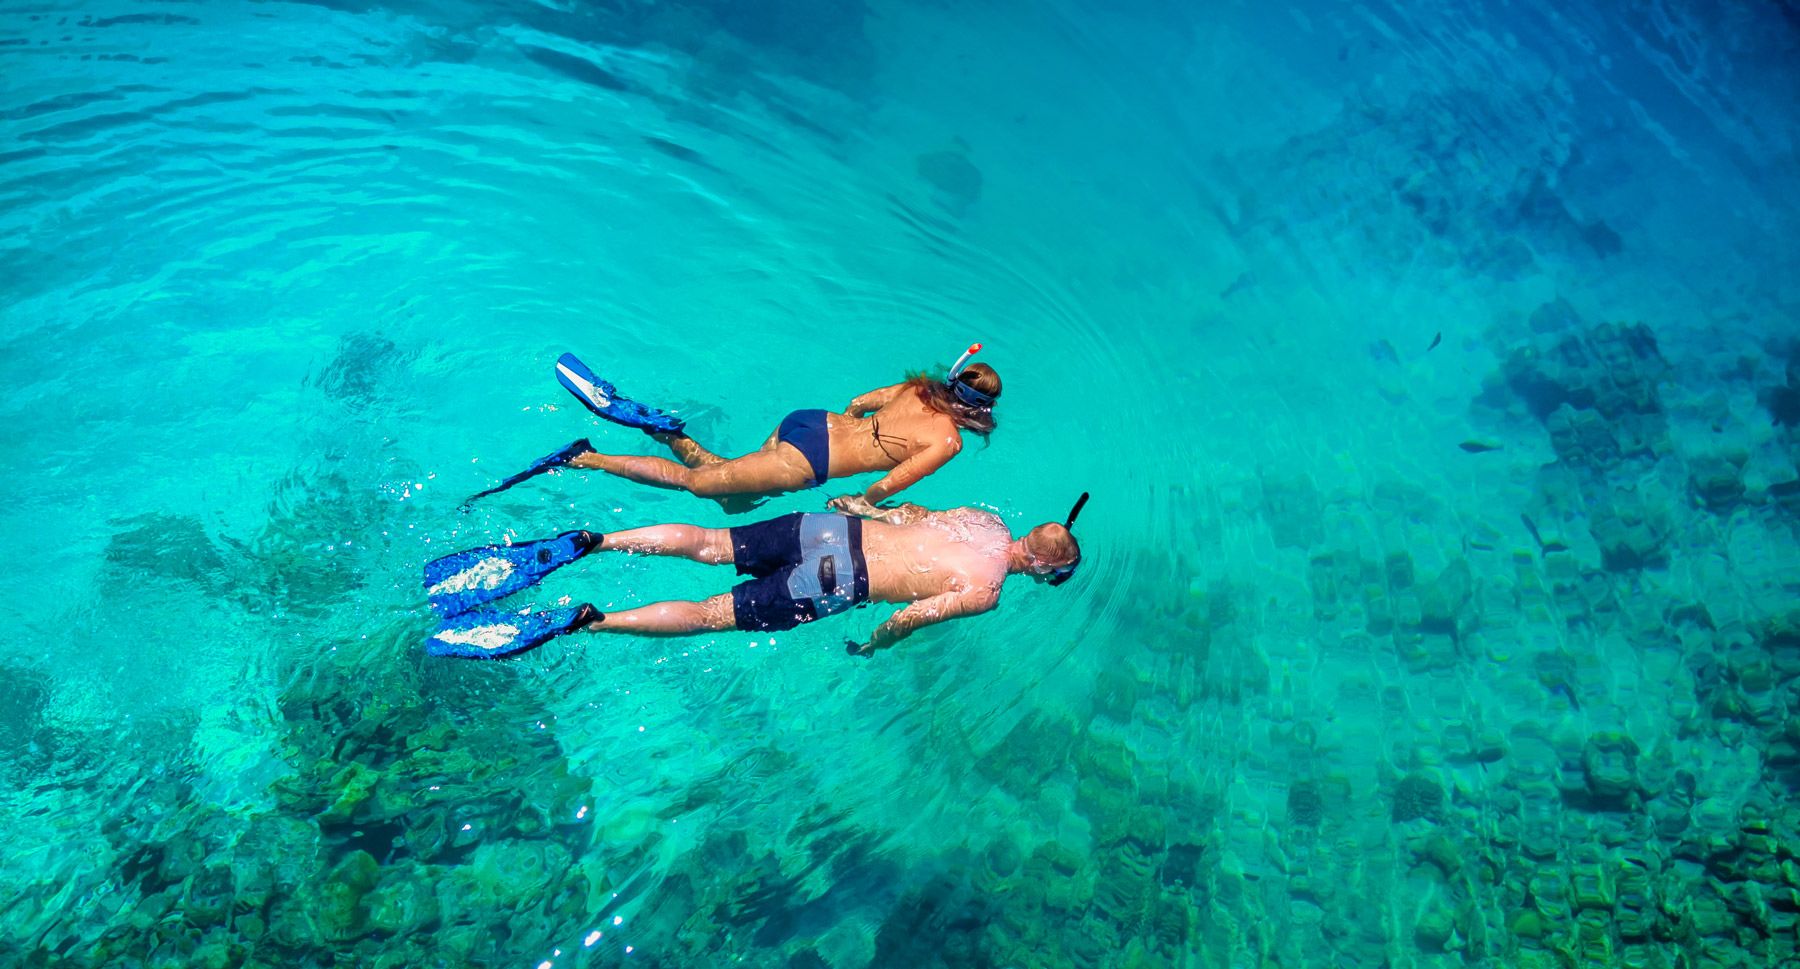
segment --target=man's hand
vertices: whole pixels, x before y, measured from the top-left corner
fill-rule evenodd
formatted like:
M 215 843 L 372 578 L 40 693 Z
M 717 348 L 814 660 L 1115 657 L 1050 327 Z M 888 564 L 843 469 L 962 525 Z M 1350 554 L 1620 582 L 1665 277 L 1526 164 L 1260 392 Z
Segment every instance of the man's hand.
M 862 495 L 844 495 L 832 499 L 827 502 L 827 507 L 832 510 L 847 514 L 868 518 L 875 518 L 880 517 L 885 513 L 867 501 Z
M 847 638 L 845 641 L 846 654 L 868 658 L 873 655 L 874 649 L 872 642 L 868 643 L 858 643 L 853 640 Z

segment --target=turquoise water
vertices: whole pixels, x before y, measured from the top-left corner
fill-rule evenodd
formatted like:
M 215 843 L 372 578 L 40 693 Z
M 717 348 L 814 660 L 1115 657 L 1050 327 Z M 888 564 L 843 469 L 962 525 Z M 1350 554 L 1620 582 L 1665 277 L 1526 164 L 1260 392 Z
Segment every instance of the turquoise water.
M 7 6 L 0 14 L 0 456 L 7 484 L 0 613 L 0 964 L 32 966 L 1357 966 L 1775 966 L 1795 960 L 1800 895 L 1800 487 L 1800 343 L 1799 16 L 1788 3 L 1308 5 L 778 3 L 107 3 Z M 997 432 L 905 497 L 995 508 L 1017 529 L 1060 516 L 1087 489 L 1082 573 L 1059 590 L 1018 583 L 995 612 L 928 631 L 865 664 L 841 652 L 882 618 L 874 609 L 775 636 L 561 640 L 506 664 L 428 660 L 419 564 L 465 544 L 668 520 L 729 524 L 716 505 L 591 474 L 543 478 L 458 515 L 458 500 L 574 437 L 650 454 L 640 436 L 590 418 L 551 379 L 555 356 L 571 350 L 723 451 L 754 449 L 788 409 L 844 403 L 978 340 L 1007 383 Z M 721 592 L 733 577 L 686 563 L 605 557 L 559 572 L 545 592 L 611 606 Z M 760 513 L 818 509 L 831 489 L 772 500 Z

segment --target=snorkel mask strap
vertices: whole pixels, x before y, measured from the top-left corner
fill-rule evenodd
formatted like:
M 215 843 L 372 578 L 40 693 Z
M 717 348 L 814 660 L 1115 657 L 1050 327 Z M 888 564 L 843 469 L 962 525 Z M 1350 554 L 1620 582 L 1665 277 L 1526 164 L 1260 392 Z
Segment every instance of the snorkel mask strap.
M 971 358 L 982 349 L 982 343 L 974 343 L 969 346 L 951 367 L 945 381 L 947 385 L 961 402 L 974 408 L 989 408 L 994 404 L 996 398 L 958 379 L 960 374 L 966 369 Z
M 1079 563 L 1080 562 L 1059 568 L 1050 573 L 1047 579 L 1047 584 L 1054 586 L 1060 585 L 1071 579 Z M 1089 492 L 1083 492 L 1071 509 L 1064 523 L 1065 529 L 1072 532 L 1072 527 L 1090 497 Z

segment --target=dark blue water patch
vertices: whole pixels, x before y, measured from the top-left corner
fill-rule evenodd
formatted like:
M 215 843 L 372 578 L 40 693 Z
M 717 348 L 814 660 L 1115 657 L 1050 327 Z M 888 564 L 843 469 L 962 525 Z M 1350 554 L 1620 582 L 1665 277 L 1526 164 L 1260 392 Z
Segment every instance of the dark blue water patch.
M 103 91 L 79 92 L 61 95 L 8 110 L 0 111 L 0 121 L 21 120 L 42 115 L 77 109 L 91 104 L 124 99 L 135 94 L 160 92 L 167 89 L 148 85 L 125 85 Z
M 109 129 L 121 128 L 149 121 L 151 116 L 140 111 L 98 115 L 54 125 L 22 133 L 19 137 L 23 140 L 44 141 L 78 141 Z
M 640 138 L 646 145 L 670 158 L 714 170 L 718 170 L 701 153 L 680 144 L 654 136 L 644 135 Z
M 621 92 L 632 92 L 635 86 L 623 78 L 603 68 L 589 60 L 546 48 L 520 44 L 519 49 L 525 58 L 568 78 L 606 90 Z
M 1760 401 L 1769 414 L 1772 425 L 1784 427 L 1800 427 L 1800 341 L 1788 347 L 1783 357 L 1784 364 L 1779 382 L 1772 382 L 1760 390 L 1758 396 Z
M 318 120 L 322 116 L 357 119 L 384 126 L 396 124 L 398 117 L 395 112 L 383 109 L 353 107 L 341 104 L 323 105 L 279 105 L 268 108 L 265 113 L 272 117 L 299 117 Z
M 287 93 L 283 89 L 261 88 L 250 88 L 245 90 L 229 91 L 211 91 L 170 100 L 155 106 L 152 110 L 157 113 L 161 113 L 233 102 L 257 99 Z
M 203 22 L 198 19 L 180 15 L 161 13 L 143 13 L 122 15 L 98 19 L 85 18 L 78 22 L 77 26 L 89 28 L 104 28 L 118 26 L 141 25 L 198 26 Z
M 921 154 L 915 160 L 915 168 L 919 177 L 933 187 L 936 199 L 945 209 L 960 217 L 980 199 L 984 180 L 981 172 L 968 158 L 966 145 L 962 145 L 959 138 L 958 148 Z
M 29 148 L 6 152 L 0 152 L 0 166 L 10 163 L 30 160 L 45 156 L 49 153 L 47 149 L 41 148 Z

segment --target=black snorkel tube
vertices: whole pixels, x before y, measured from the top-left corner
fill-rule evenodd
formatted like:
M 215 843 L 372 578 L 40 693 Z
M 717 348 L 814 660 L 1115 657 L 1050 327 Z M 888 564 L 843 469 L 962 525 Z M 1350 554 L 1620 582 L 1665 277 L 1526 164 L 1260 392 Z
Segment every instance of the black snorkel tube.
M 979 390 L 970 384 L 959 379 L 971 358 L 982 349 L 982 343 L 974 343 L 968 347 L 952 366 L 945 380 L 946 385 L 962 403 L 974 408 L 991 408 L 995 402 L 996 397 Z
M 1051 586 L 1058 586 L 1069 580 L 1073 575 L 1080 563 L 1078 559 L 1076 562 L 1059 568 L 1050 573 L 1047 579 L 1047 584 Z M 1072 527 L 1090 497 L 1089 492 L 1083 492 L 1071 509 L 1064 523 L 1064 527 L 1072 533 Z

